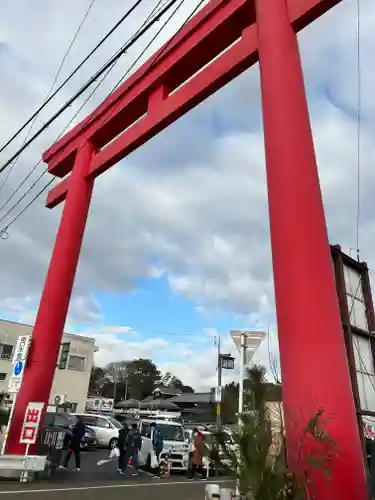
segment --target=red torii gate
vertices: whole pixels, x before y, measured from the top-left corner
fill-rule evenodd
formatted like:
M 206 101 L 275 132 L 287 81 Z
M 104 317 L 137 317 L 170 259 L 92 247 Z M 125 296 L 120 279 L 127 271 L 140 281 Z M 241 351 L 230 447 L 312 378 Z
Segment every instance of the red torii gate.
M 338 442 L 343 456 L 335 461 L 332 482 L 318 481 L 317 500 L 363 500 L 367 498 L 366 480 L 335 287 L 327 234 L 296 33 L 342 0 L 212 0 L 189 23 L 90 115 L 49 149 L 43 157 L 51 174 L 61 178 L 72 173 L 49 192 L 47 206 L 51 208 L 66 200 L 33 332 L 32 348 L 12 420 L 6 453 L 24 453 L 24 446 L 19 444 L 20 429 L 28 401 L 48 402 L 78 261 L 95 178 L 150 139 L 259 60 L 260 68 L 272 250 L 284 401 L 289 457 L 293 463 L 306 416 L 322 407 L 331 418 L 330 431 Z

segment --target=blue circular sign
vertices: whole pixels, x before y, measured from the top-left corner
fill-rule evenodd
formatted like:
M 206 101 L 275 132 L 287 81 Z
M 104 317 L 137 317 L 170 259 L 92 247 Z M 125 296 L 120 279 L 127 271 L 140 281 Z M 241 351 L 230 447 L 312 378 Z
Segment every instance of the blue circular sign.
M 14 374 L 15 376 L 19 376 L 21 373 L 23 369 L 23 363 L 20 359 L 15 365 L 14 370 Z

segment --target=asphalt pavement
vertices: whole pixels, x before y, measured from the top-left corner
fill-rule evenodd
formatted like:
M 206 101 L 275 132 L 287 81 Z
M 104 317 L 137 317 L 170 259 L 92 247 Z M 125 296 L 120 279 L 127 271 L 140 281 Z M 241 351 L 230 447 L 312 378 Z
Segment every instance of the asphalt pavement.
M 117 472 L 117 465 L 116 461 L 97 466 L 97 462 L 108 457 L 108 451 L 89 451 L 82 453 L 81 472 L 77 473 L 72 471 L 58 470 L 50 481 L 36 482 L 25 484 L 17 482 L 1 481 L 0 486 L 0 500 L 104 500 L 123 500 L 130 497 L 134 500 L 204 500 L 204 493 L 207 482 L 198 480 L 188 481 L 185 476 L 172 474 L 168 478 L 153 479 L 150 473 L 142 470 L 137 478 L 132 476 L 133 468 L 128 468 L 124 477 Z M 226 478 L 214 478 L 209 482 L 218 483 L 224 487 L 230 487 L 234 484 Z M 70 467 L 74 466 L 73 456 Z

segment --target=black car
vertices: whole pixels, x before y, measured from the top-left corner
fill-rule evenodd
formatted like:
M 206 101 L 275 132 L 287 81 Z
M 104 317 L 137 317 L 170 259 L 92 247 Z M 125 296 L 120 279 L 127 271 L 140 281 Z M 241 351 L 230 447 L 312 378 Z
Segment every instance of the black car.
M 81 448 L 83 449 L 94 448 L 98 446 L 98 443 L 95 431 L 92 428 L 86 427 L 86 432 L 81 443 Z
M 76 422 L 76 417 L 68 413 L 64 413 L 46 412 L 44 423 L 44 428 L 46 429 L 50 427 L 56 428 L 60 428 L 66 431 L 67 433 L 64 445 L 65 448 L 69 442 L 70 431 Z M 81 449 L 95 448 L 98 444 L 95 431 L 87 426 L 85 435 L 82 440 L 81 445 Z

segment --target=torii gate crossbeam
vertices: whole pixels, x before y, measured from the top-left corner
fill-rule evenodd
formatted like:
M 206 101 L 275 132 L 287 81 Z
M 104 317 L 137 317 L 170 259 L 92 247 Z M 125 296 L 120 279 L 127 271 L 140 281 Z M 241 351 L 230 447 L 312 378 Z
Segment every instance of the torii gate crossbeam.
M 342 0 L 212 0 L 189 23 L 90 115 L 49 149 L 43 156 L 50 173 L 63 179 L 48 195 L 47 206 L 51 208 L 66 200 L 33 332 L 30 356 L 16 405 L 6 449 L 6 453 L 24 453 L 24 447 L 18 443 L 26 406 L 29 401 L 48 402 L 73 285 L 95 178 L 169 125 L 259 60 L 260 68 L 273 265 L 289 462 L 293 467 L 298 451 L 299 440 L 307 418 L 322 407 L 331 418 L 329 430 L 340 446 L 342 456 L 334 461 L 332 481 L 317 478 L 315 484 L 316 500 L 364 500 L 368 498 L 362 453 L 353 400 L 329 247 L 296 33 Z

